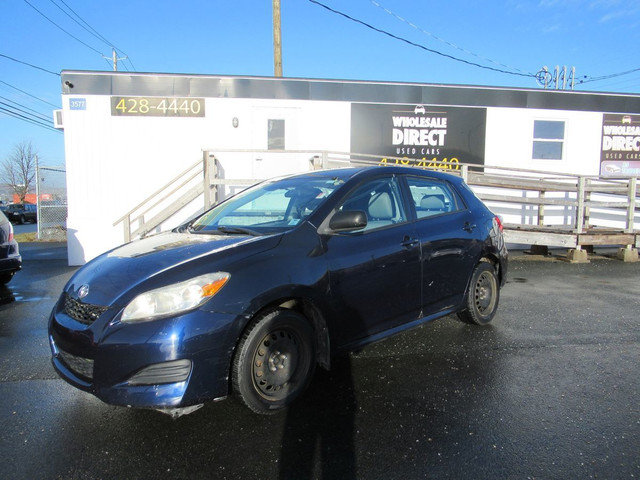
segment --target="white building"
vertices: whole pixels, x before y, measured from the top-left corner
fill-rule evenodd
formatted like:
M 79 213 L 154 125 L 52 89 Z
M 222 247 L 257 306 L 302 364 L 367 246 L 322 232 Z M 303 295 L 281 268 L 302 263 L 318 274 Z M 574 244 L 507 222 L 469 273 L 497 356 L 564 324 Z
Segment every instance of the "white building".
M 436 161 L 522 168 L 586 175 L 640 175 L 640 95 L 588 93 L 458 86 L 270 78 L 66 71 L 62 73 L 62 112 L 56 112 L 57 127 L 64 128 L 68 195 L 68 236 L 69 264 L 78 265 L 123 242 L 123 226 L 116 221 L 159 188 L 172 181 L 189 166 L 202 159 L 204 150 L 217 154 L 222 179 L 260 179 L 309 168 L 309 154 L 269 155 L 265 150 L 354 152 L 384 156 L 408 157 L 419 163 Z M 171 222 L 176 225 L 202 207 L 202 200 L 188 207 Z M 251 150 L 256 153 L 227 152 L 236 149 Z

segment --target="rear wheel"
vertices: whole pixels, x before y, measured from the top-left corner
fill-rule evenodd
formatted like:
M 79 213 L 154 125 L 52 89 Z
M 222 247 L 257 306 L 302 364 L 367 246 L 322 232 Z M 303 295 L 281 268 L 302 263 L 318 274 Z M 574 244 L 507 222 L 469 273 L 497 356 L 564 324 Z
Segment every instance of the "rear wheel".
M 257 317 L 247 328 L 238 345 L 232 367 L 232 381 L 234 393 L 238 395 L 244 404 L 256 413 L 269 414 L 287 406 L 303 393 L 311 380 L 315 367 L 315 347 L 312 327 L 304 316 L 294 311 L 282 309 L 269 311 Z
M 492 320 L 498 308 L 500 291 L 499 282 L 495 268 L 491 263 L 485 262 L 481 262 L 475 268 L 472 275 L 470 284 L 465 302 L 465 308 L 457 314 L 460 319 L 468 323 L 479 325 L 486 325 Z
M 25 217 L 24 215 L 20 215 L 19 220 L 19 224 L 22 225 L 25 223 Z

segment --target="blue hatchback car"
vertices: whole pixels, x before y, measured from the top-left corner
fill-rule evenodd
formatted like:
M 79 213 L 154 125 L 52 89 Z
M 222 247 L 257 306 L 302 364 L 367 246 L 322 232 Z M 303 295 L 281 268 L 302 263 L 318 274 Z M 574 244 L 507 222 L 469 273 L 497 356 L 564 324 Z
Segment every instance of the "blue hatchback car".
M 296 400 L 308 385 L 317 365 L 329 369 L 332 357 L 453 312 L 465 321 L 483 326 L 492 320 L 498 307 L 500 290 L 506 280 L 508 260 L 500 222 L 459 178 L 446 174 L 402 167 L 364 167 L 312 172 L 263 182 L 228 199 L 178 229 L 125 244 L 96 258 L 75 273 L 65 287 L 49 318 L 49 337 L 55 369 L 64 380 L 110 404 L 160 410 L 175 415 L 189 412 L 206 402 L 234 394 L 256 413 L 272 413 Z

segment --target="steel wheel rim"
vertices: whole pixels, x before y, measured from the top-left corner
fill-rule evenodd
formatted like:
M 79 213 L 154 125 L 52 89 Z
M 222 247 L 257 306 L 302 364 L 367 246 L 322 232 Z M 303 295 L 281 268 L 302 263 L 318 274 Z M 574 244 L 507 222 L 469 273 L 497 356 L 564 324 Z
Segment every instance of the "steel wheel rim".
M 495 293 L 497 289 L 497 282 L 494 275 L 489 272 L 483 272 L 479 277 L 476 283 L 474 294 L 474 298 L 476 309 L 481 315 L 486 316 L 491 314 L 495 307 L 496 301 L 496 297 Z
M 286 397 L 295 384 L 295 380 L 300 360 L 300 342 L 296 332 L 288 329 L 278 329 L 267 334 L 262 338 L 257 347 L 252 362 L 252 378 L 257 391 L 263 396 L 270 399 L 280 399 Z

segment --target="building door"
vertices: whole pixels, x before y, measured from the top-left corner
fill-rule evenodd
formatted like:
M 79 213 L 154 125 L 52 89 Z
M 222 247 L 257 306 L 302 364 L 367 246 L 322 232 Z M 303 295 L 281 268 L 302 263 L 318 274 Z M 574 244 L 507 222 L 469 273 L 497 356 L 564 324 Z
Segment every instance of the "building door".
M 301 159 L 306 155 L 290 153 L 283 154 L 282 151 L 301 150 L 301 144 L 299 122 L 300 108 L 266 107 L 252 107 L 252 142 L 251 149 L 259 151 L 253 153 L 252 168 L 252 175 L 254 179 L 265 179 L 292 173 L 309 170 L 307 166 Z M 260 152 L 265 149 L 269 152 Z

